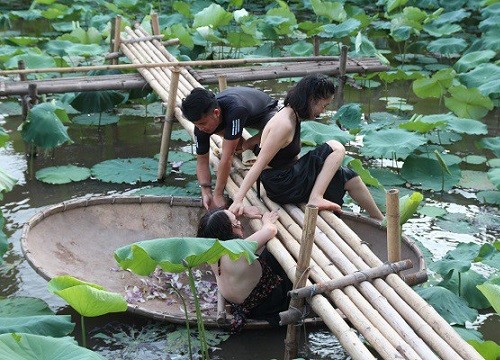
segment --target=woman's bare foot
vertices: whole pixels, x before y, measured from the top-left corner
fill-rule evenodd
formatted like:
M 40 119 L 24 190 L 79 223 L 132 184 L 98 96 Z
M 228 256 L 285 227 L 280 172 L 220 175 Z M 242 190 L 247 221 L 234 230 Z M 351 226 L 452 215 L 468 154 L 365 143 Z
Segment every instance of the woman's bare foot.
M 308 205 L 312 205 L 318 207 L 318 211 L 325 210 L 331 210 L 336 213 L 340 213 L 342 212 L 341 207 L 337 204 L 323 198 L 318 198 L 320 199 L 310 199 L 308 203 Z

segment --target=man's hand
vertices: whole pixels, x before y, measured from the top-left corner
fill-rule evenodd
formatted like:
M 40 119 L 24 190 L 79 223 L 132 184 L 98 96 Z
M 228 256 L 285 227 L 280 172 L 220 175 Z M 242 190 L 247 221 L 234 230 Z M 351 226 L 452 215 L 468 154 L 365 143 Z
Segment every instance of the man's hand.
M 260 209 L 256 206 L 245 206 L 243 209 L 243 216 L 250 219 L 261 219 L 262 217 L 262 213 Z
M 224 196 L 222 195 L 214 195 L 212 199 L 212 208 L 226 208 L 226 200 Z
M 208 210 L 209 210 L 214 207 L 213 204 L 213 198 L 212 193 L 210 189 L 206 190 L 202 189 L 202 198 L 203 206 Z

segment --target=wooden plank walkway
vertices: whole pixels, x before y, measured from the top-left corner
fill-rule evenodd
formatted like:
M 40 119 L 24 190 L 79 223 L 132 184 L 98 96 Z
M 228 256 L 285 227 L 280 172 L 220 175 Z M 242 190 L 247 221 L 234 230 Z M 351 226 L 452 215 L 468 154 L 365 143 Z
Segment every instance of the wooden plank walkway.
M 379 278 L 371 282 L 365 281 L 356 286 L 347 286 L 324 295 L 316 295 L 309 299 L 312 308 L 322 319 L 353 359 L 375 359 L 367 347 L 358 337 L 353 329 L 357 329 L 383 359 L 430 359 L 469 360 L 482 358 L 471 346 L 462 339 L 444 319 L 396 274 L 392 274 L 383 279 Z M 332 213 L 323 211 L 318 218 L 317 228 L 311 263 L 312 269 L 308 284 L 339 278 L 347 274 L 381 265 L 382 261 L 378 259 L 356 234 Z M 268 243 L 268 248 L 282 265 L 290 278 L 294 280 L 296 263 L 304 216 L 303 208 L 287 204 L 280 213 L 278 236 Z M 142 28 L 131 29 L 126 27 L 126 39 L 135 41 L 120 44 L 120 50 L 134 63 L 177 61 L 158 40 L 139 41 L 149 36 Z M 168 89 L 175 71 L 180 72 L 176 99 L 177 105 L 195 87 L 202 86 L 185 68 L 176 69 L 164 68 L 137 69 L 165 103 L 169 103 Z M 227 190 L 230 195 L 234 195 L 244 175 L 237 158 L 234 164 L 235 170 L 228 181 Z M 258 199 L 254 191 L 250 191 L 246 199 L 247 203 L 270 209 L 279 207 L 264 196 L 262 201 Z M 172 113 L 192 137 L 194 125 L 182 117 L 182 113 L 178 105 Z M 220 150 L 221 140 L 218 136 L 212 136 L 211 159 L 216 166 L 218 158 L 213 154 Z M 345 319 L 338 313 L 337 309 L 345 315 Z

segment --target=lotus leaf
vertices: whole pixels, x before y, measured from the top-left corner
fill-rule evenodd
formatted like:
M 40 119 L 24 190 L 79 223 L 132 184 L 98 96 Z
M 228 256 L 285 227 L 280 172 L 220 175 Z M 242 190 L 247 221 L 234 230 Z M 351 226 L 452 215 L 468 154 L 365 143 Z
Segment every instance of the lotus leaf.
M 492 95 L 495 96 L 500 96 L 500 66 L 494 64 L 486 63 L 484 64 L 480 64 L 472 70 L 467 73 L 459 75 L 460 81 L 469 88 L 477 87 L 482 94 L 486 96 Z
M 489 302 L 477 288 L 476 286 L 482 284 L 486 281 L 485 277 L 472 270 L 458 273 L 459 271 L 457 270 L 450 273 L 438 285 L 446 288 L 466 300 L 470 307 L 477 309 L 485 309 L 491 306 Z
M 171 149 L 168 153 L 168 158 L 169 162 L 186 162 L 194 159 L 194 155 L 190 153 L 182 151 L 172 150 Z M 155 159 L 159 159 L 159 153 L 154 156 Z
M 72 359 L 99 360 L 105 360 L 104 357 L 90 350 L 79 346 L 74 339 L 70 337 L 58 338 L 30 334 L 18 333 L 13 334 L 4 334 L 0 335 L 0 358 L 12 360 L 68 360 Z
M 494 31 L 498 32 L 500 29 L 500 15 L 494 15 L 487 18 L 480 22 L 478 26 L 482 33 L 483 32 Z
M 500 157 L 500 136 L 496 136 L 498 137 L 488 137 L 484 138 L 477 142 L 478 147 L 481 148 L 485 148 L 490 150 L 496 155 L 494 156 Z
M 474 234 L 478 232 L 478 224 L 474 223 L 462 213 L 449 213 L 442 219 L 438 219 L 435 224 L 444 230 L 455 233 L 466 234 Z
M 184 187 L 172 186 L 163 186 L 159 187 L 146 187 L 133 192 L 134 195 L 142 195 L 163 196 L 188 196 L 191 194 Z
M 410 121 L 399 124 L 399 128 L 407 130 L 414 132 L 422 133 L 426 133 L 439 129 L 443 128 L 446 124 L 446 122 L 442 121 L 431 122 L 425 121 L 421 121 L 421 119 L 413 120 L 410 119 Z
M 449 90 L 451 97 L 445 97 L 445 103 L 446 107 L 454 112 L 458 116 L 463 118 L 480 119 L 486 115 L 488 111 L 493 109 L 493 103 L 490 98 L 481 94 L 478 89 L 472 88 L 473 89 L 468 89 L 461 85 L 459 86 L 453 86 L 449 88 Z
M 436 53 L 444 55 L 449 55 L 458 54 L 462 52 L 467 46 L 467 42 L 463 39 L 459 38 L 442 38 L 430 42 L 426 48 L 431 52 Z
M 423 29 L 430 35 L 436 37 L 448 36 L 453 34 L 454 33 L 459 32 L 463 29 L 460 25 L 456 24 L 451 24 L 447 23 L 449 24 L 444 24 L 440 26 L 438 26 L 434 24 L 428 24 L 424 25 Z
M 93 113 L 98 113 L 113 109 L 117 105 L 121 103 L 125 100 L 125 96 L 117 91 L 111 90 L 103 90 L 99 91 L 93 91 L 78 93 L 75 97 L 71 102 L 71 106 L 72 106 L 79 111 L 86 114 Z
M 20 54 L 22 55 L 17 55 L 10 58 L 4 62 L 5 69 L 14 69 L 18 67 L 18 63 L 21 59 L 25 62 L 26 68 L 52 68 L 56 66 L 55 62 L 53 58 L 47 55 L 31 54 Z
M 446 130 L 444 131 L 439 131 L 427 134 L 425 134 L 426 139 L 432 144 L 447 145 L 460 141 L 462 138 L 462 136 L 455 132 Z M 425 152 L 427 151 L 422 151 Z
M 115 312 L 123 312 L 127 310 L 127 303 L 122 295 L 115 293 L 106 291 L 102 286 L 80 280 L 71 276 L 64 275 L 52 278 L 48 283 L 48 287 L 50 291 L 64 299 L 76 311 L 81 315 L 87 317 L 94 317 Z
M 448 88 L 450 87 L 454 78 L 456 74 L 452 68 L 440 70 L 429 78 L 424 78 L 415 80 L 412 85 L 413 90 L 416 95 L 421 98 L 426 98 L 430 97 L 439 98 L 443 96 Z
M 95 165 L 91 169 L 91 174 L 101 181 L 113 183 L 122 183 L 135 184 L 138 182 L 144 182 L 157 181 L 157 175 L 158 163 L 156 160 L 149 158 L 131 158 L 129 159 L 115 159 L 104 161 Z
M 266 12 L 265 21 L 271 23 L 275 22 L 276 24 L 272 26 L 277 35 L 286 35 L 290 34 L 297 24 L 296 16 L 290 10 L 285 2 L 279 2 L 280 6 L 279 8 L 271 8 Z
M 90 126 L 103 126 L 118 123 L 120 119 L 118 115 L 111 114 L 98 112 L 91 114 L 87 113 L 76 116 L 71 121 L 76 124 Z
M 284 49 L 288 51 L 291 56 L 312 56 L 314 51 L 314 45 L 309 42 L 302 40 L 303 41 L 298 41 L 293 44 L 289 46 L 284 46 Z
M 228 45 L 237 48 L 251 47 L 259 45 L 261 42 L 261 40 L 254 36 L 243 32 L 232 32 L 227 35 Z M 306 51 L 307 45 L 313 45 L 308 43 L 302 43 L 302 46 L 295 48 L 296 52 L 295 51 L 296 56 L 305 56 L 304 54 L 312 53 L 312 51 Z
M 464 73 L 472 69 L 475 69 L 479 65 L 484 63 L 488 63 L 490 60 L 494 58 L 496 54 L 495 51 L 488 50 L 481 51 L 471 52 L 464 55 L 454 64 L 453 68 L 459 73 Z
M 337 22 L 341 22 L 345 21 L 347 17 L 347 13 L 345 12 L 343 4 L 340 2 L 335 2 L 316 0 L 311 0 L 312 9 L 317 16 L 324 16 L 330 20 Z
M 369 168 L 371 175 L 375 177 L 383 186 L 387 187 L 400 186 L 404 184 L 405 180 L 397 173 L 393 171 L 388 168 Z
M 495 159 L 490 159 L 487 161 L 487 165 L 488 165 L 493 168 L 496 167 L 500 167 L 500 158 L 493 158 Z
M 361 122 L 362 114 L 361 105 L 358 103 L 352 103 L 350 104 L 346 104 L 341 107 L 334 115 L 331 120 L 340 124 L 344 127 L 349 130 L 353 129 L 357 129 L 361 127 Z
M 16 316 L 0 317 L 0 334 L 13 333 L 26 333 L 45 336 L 62 337 L 68 335 L 73 331 L 75 324 L 71 322 L 71 315 L 26 315 Z
M 459 22 L 464 19 L 470 16 L 470 12 L 469 12 L 462 8 L 461 8 L 454 11 L 445 12 L 441 14 L 438 18 L 433 20 L 431 24 L 438 25 L 442 25 L 457 22 Z
M 105 53 L 106 49 L 103 47 L 96 44 L 73 44 L 73 45 L 67 48 L 66 51 L 68 55 L 88 57 L 94 56 Z
M 187 161 L 180 166 L 180 170 L 181 170 L 183 174 L 192 175 L 196 175 L 196 166 L 197 162 L 195 161 Z
M 197 28 L 201 27 L 208 26 L 212 27 L 213 29 L 217 29 L 222 26 L 227 25 L 232 19 L 232 15 L 221 7 L 220 5 L 212 3 L 212 4 L 194 15 L 194 19 L 192 27 Z
M 22 124 L 21 131 L 23 140 L 36 146 L 41 148 L 48 149 L 58 147 L 66 142 L 70 143 L 72 142 L 67 133 L 67 129 L 63 124 L 61 119 L 67 118 L 67 115 L 63 109 L 56 106 L 54 102 L 48 102 L 35 105 L 29 110 L 26 122 Z
M 323 26 L 323 29 L 319 36 L 327 38 L 332 38 L 339 39 L 350 35 L 357 31 L 361 25 L 360 21 L 353 18 L 350 18 L 337 25 L 333 24 L 327 24 Z
M 404 71 L 401 69 L 399 67 L 397 71 L 390 71 L 378 73 L 380 79 L 385 82 L 387 83 L 391 83 L 395 81 L 401 80 L 405 80 L 418 79 L 422 78 L 425 76 L 420 72 Z
M 500 168 L 492 168 L 494 169 L 490 169 L 487 174 L 492 183 L 496 186 L 496 188 L 500 190 Z
M 50 167 L 38 170 L 34 176 L 40 181 L 51 184 L 66 184 L 72 182 L 76 182 L 84 180 L 90 177 L 91 173 L 89 168 L 84 167 L 80 167 L 73 165 L 68 165 L 66 166 Z
M 409 26 L 403 25 L 399 25 L 401 26 L 393 26 L 391 29 L 390 34 L 393 39 L 397 42 L 400 42 L 405 41 L 409 39 L 412 33 L 413 29 Z
M 325 142 L 333 139 L 338 141 L 344 144 L 354 139 L 355 137 L 343 131 L 337 126 L 335 124 L 327 125 L 314 121 L 304 121 L 301 126 L 301 142 L 306 145 L 315 146 L 325 143 Z
M 459 118 L 451 116 L 448 122 L 448 129 L 461 134 L 478 135 L 487 135 L 488 131 L 486 124 L 476 120 L 471 119 Z
M 421 185 L 423 189 L 426 189 L 438 191 L 446 191 L 457 185 L 460 179 L 460 168 L 456 165 L 452 165 L 448 167 L 451 174 L 449 174 L 444 170 L 436 159 L 429 157 L 412 155 L 406 159 L 401 170 L 401 176 L 411 183 Z
M 463 325 L 467 322 L 472 322 L 476 319 L 478 314 L 477 310 L 468 307 L 466 301 L 462 299 L 452 292 L 451 291 L 440 286 L 434 286 L 429 288 L 417 288 L 416 291 L 421 297 L 434 307 L 434 308 L 447 322 Z
M 494 341 L 489 340 L 487 341 L 468 340 L 468 343 L 486 360 L 497 360 L 500 356 L 500 346 Z
M 381 188 L 383 187 L 377 179 L 371 175 L 369 170 L 365 169 L 362 164 L 361 160 L 357 159 L 354 159 L 349 162 L 349 167 L 355 171 L 357 172 L 357 174 L 361 177 L 362 181 L 366 184 L 374 187 Z
M 22 113 L 22 109 L 20 105 L 16 102 L 0 102 L 0 115 L 21 115 Z
M 3 192 L 7 192 L 12 190 L 13 186 L 17 183 L 17 180 L 13 178 L 9 175 L 1 168 L 0 169 L 0 194 Z
M 417 210 L 419 214 L 420 214 L 434 218 L 443 217 L 447 212 L 446 210 L 440 207 L 434 206 L 424 206 Z
M 458 185 L 463 188 L 468 188 L 478 190 L 494 190 L 495 187 L 489 179 L 487 174 L 483 171 L 462 170 L 462 176 Z
M 420 146 L 426 143 L 426 139 L 420 135 L 401 129 L 384 129 L 379 131 L 374 131 L 367 133 L 363 140 L 364 144 L 360 151 L 365 156 L 375 158 L 384 158 L 391 159 L 395 157 L 395 156 L 400 159 L 405 159 Z
M 476 195 L 478 199 L 481 203 L 486 203 L 494 205 L 500 205 L 500 192 L 498 191 L 481 191 L 476 194 Z
M 489 301 L 491 305 L 499 315 L 500 313 L 500 278 L 497 277 L 493 279 L 482 284 L 477 286 L 478 288 Z
M 177 273 L 185 271 L 186 267 L 183 263 L 184 260 L 189 267 L 195 267 L 205 263 L 211 264 L 216 263 L 221 256 L 227 255 L 234 261 L 244 255 L 250 264 L 256 259 L 255 253 L 257 245 L 255 242 L 238 239 L 232 240 L 220 241 L 215 239 L 199 238 L 159 238 L 134 243 L 120 248 L 115 251 L 115 259 L 123 269 L 129 269 L 140 275 L 147 275 L 153 272 L 157 266 L 160 266 L 164 271 Z

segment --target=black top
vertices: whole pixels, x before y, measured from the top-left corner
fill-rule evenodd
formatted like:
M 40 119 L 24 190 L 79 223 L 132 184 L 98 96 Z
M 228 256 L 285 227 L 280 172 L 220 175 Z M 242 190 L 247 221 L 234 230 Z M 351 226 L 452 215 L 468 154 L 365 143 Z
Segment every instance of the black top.
M 224 139 L 231 140 L 240 138 L 244 127 L 247 127 L 261 130 L 273 114 L 271 111 L 277 106 L 278 101 L 273 99 L 268 95 L 260 90 L 247 87 L 232 87 L 223 91 L 216 96 L 221 112 L 222 121 L 213 133 L 209 134 L 200 130 L 195 127 L 194 134 L 195 133 L 197 154 L 206 154 L 209 150 L 209 143 L 210 135 L 224 131 Z

